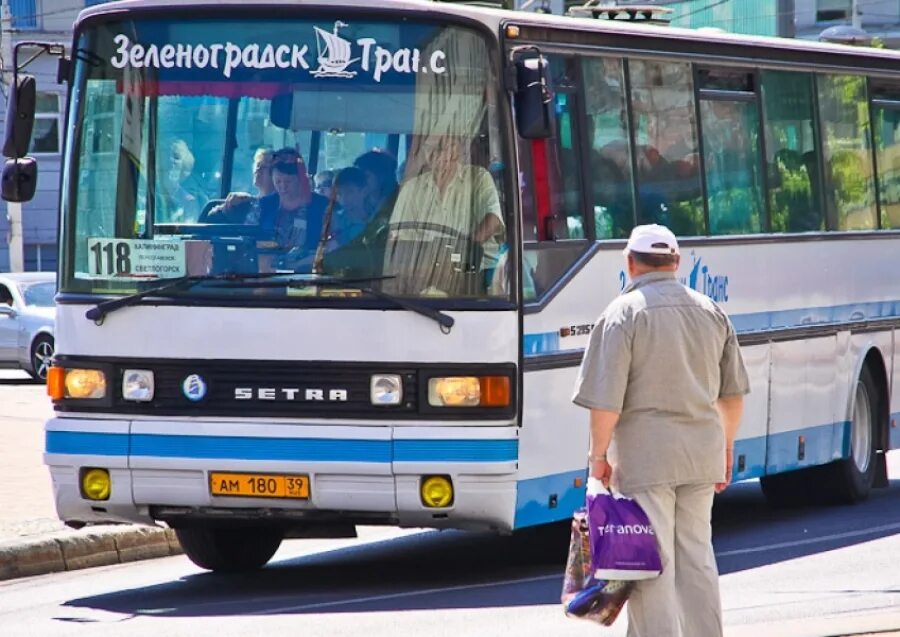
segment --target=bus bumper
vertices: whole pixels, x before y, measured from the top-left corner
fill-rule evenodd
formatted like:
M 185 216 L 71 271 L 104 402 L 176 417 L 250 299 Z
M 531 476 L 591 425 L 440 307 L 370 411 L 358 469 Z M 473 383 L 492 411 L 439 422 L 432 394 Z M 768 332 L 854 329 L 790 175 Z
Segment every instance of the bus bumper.
M 518 429 L 513 426 L 478 426 L 454 424 L 419 426 L 381 424 L 339 425 L 228 422 L 100 420 L 61 417 L 47 421 L 45 461 L 51 472 L 58 515 L 64 522 L 81 523 L 132 522 L 150 524 L 161 518 L 172 524 L 207 519 L 273 520 L 300 527 L 307 522 L 377 523 L 416 527 L 512 530 L 515 516 L 518 456 Z M 271 498 L 211 495 L 211 472 L 309 477 L 309 498 Z M 453 502 L 446 508 L 425 507 L 419 491 L 424 478 L 433 475 L 449 476 L 454 488 Z M 90 501 L 82 495 L 78 479 L 82 470 L 94 467 L 109 469 L 112 486 L 108 501 Z

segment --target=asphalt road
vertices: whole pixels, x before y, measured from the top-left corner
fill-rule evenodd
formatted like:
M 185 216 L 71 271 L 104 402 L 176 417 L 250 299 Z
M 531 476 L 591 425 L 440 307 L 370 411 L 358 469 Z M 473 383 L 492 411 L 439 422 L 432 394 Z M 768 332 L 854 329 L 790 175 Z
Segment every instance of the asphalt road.
M 613 637 L 625 635 L 622 618 L 611 630 L 563 617 L 558 601 L 568 533 L 566 524 L 506 536 L 363 527 L 357 540 L 293 540 L 286 542 L 267 568 L 249 576 L 221 576 L 200 571 L 183 556 L 0 582 L 0 633 L 3 637 L 188 635 L 202 637 L 265 636 L 468 637 L 561 637 L 604 634 Z M 900 480 L 893 480 L 890 489 L 875 491 L 871 500 L 856 506 L 774 511 L 767 508 L 755 483 L 734 485 L 716 501 L 715 536 L 728 637 L 829 637 L 900 627 Z M 900 477 L 900 451 L 890 455 L 891 474 Z

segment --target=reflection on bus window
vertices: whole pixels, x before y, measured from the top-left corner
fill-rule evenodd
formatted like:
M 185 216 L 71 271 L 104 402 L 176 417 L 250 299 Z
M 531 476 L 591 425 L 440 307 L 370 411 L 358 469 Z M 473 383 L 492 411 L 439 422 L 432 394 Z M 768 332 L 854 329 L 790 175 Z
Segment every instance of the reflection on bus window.
M 821 75 L 817 80 L 820 115 L 824 144 L 823 153 L 826 179 L 829 184 L 830 206 L 836 213 L 836 218 L 829 226 L 838 230 L 860 230 L 877 228 L 877 223 L 869 119 L 869 110 L 862 106 L 867 103 L 865 79 L 857 76 Z
M 590 145 L 590 184 L 597 239 L 626 238 L 633 227 L 634 205 L 632 183 L 632 167 L 627 126 L 625 85 L 622 60 L 613 58 L 589 58 L 584 60 L 583 69 L 588 130 L 585 138 Z
M 875 108 L 874 116 L 881 211 L 881 228 L 900 229 L 900 109 L 886 108 Z
M 812 78 L 810 74 L 771 71 L 762 73 L 762 86 L 766 117 L 766 141 L 771 229 L 776 232 L 799 232 L 824 230 L 824 216 L 821 204 L 821 174 L 818 163 L 818 141 L 813 109 Z
M 760 155 L 758 110 L 755 102 L 702 99 L 700 103 L 701 122 L 703 135 L 704 160 L 710 235 L 759 233 L 764 209 L 760 170 Z
M 658 223 L 669 226 L 678 235 L 704 235 L 704 217 L 699 167 L 692 73 L 690 64 L 635 60 L 630 62 L 631 92 L 638 173 L 638 223 Z

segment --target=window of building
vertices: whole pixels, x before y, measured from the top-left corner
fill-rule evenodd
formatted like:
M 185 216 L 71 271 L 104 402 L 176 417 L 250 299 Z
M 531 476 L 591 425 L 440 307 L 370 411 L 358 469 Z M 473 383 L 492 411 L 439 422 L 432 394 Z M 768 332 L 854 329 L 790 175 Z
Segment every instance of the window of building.
M 816 5 L 816 20 L 822 22 L 840 20 L 846 20 L 850 18 L 852 9 L 852 0 L 817 0 Z
M 60 98 L 58 94 L 39 91 L 36 96 L 36 107 L 34 127 L 30 149 L 30 153 L 59 153 L 61 148 L 60 131 Z
M 37 6 L 36 0 L 9 0 L 9 4 L 12 20 L 12 28 L 20 30 L 34 30 L 38 28 L 38 23 Z
M 27 271 L 48 271 L 52 272 L 57 270 L 57 245 L 50 243 L 44 244 L 27 244 L 23 246 L 24 268 Z

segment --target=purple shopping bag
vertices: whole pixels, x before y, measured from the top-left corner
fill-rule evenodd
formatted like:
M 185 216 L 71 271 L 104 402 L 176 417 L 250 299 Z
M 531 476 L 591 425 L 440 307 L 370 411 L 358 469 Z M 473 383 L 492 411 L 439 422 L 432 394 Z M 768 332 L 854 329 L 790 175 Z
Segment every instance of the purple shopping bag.
M 592 577 L 598 580 L 637 580 L 655 578 L 661 573 L 662 567 L 655 534 L 647 516 L 635 500 L 607 491 L 599 480 L 589 479 L 586 501 L 589 531 Z

